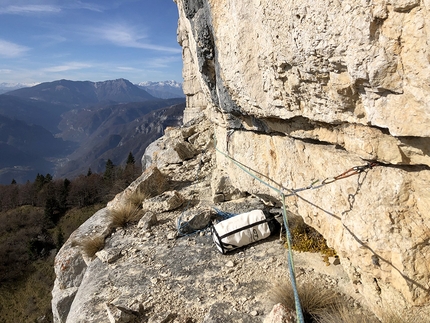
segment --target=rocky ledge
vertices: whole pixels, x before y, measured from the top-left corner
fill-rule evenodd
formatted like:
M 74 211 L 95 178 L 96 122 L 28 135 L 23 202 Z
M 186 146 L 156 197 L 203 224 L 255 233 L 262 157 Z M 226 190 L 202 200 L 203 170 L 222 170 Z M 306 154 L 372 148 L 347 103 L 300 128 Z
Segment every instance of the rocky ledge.
M 215 157 L 212 138 L 212 130 L 207 120 L 201 120 L 196 124 L 166 131 L 166 135 L 153 144 L 158 147 L 157 153 L 144 156 L 147 168 L 142 175 L 123 192 L 119 194 L 103 209 L 99 211 L 73 233 L 57 255 L 55 265 L 56 278 L 52 301 L 55 322 L 206 322 L 268 322 L 273 303 L 270 297 L 273 287 L 289 280 L 287 253 L 280 236 L 276 235 L 227 255 L 223 255 L 216 250 L 209 230 L 178 238 L 176 226 L 178 218 L 186 220 L 205 210 L 215 207 L 226 212 L 239 213 L 269 207 L 260 198 L 240 192 L 229 185 L 228 178 L 215 176 L 213 169 Z M 352 308 L 365 311 L 360 295 L 356 293 L 347 275 L 339 264 L 333 264 L 335 258 L 330 258 L 331 265 L 327 266 L 320 254 L 294 253 L 296 272 L 300 281 L 309 281 L 343 295 Z M 144 201 L 141 220 L 112 230 L 110 216 L 113 210 L 122 208 L 137 190 L 156 191 L 155 196 Z M 94 236 L 105 237 L 104 247 L 91 258 L 84 252 L 79 242 Z M 194 153 L 184 153 L 185 145 Z M 223 195 L 223 202 L 214 203 L 218 198 Z M 178 162 L 180 155 L 189 157 Z M 280 210 L 269 206 L 272 213 Z

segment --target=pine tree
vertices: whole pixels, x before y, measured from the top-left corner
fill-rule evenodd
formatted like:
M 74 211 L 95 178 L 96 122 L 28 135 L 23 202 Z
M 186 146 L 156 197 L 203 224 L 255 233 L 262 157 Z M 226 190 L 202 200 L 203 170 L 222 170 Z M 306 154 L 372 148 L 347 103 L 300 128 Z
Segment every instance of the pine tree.
M 114 170 L 115 166 L 111 160 L 109 158 L 106 163 L 104 175 L 104 179 L 109 181 L 113 181 L 114 179 Z
M 129 185 L 135 178 L 135 159 L 132 153 L 130 151 L 126 162 L 126 163 L 124 175 L 125 185 Z
M 36 192 L 39 192 L 45 183 L 45 177 L 41 174 L 38 173 L 34 182 L 34 187 L 35 185 Z
M 47 199 L 45 203 L 44 213 L 46 218 L 54 223 L 56 223 L 58 219 L 58 214 L 59 204 L 57 200 L 55 198 L 51 197 Z
M 126 162 L 127 165 L 134 165 L 135 163 L 135 159 L 132 153 L 130 151 Z
M 45 181 L 43 182 L 48 183 L 52 182 L 53 179 L 52 174 L 51 176 L 48 172 L 45 177 Z

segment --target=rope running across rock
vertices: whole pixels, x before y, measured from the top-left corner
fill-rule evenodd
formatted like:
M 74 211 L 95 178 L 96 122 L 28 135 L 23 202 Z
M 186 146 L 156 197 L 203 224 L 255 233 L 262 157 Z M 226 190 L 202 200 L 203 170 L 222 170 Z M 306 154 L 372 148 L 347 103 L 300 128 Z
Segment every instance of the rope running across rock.
M 367 163 L 367 165 L 355 166 L 340 174 L 334 177 L 328 178 L 321 181 L 321 184 L 315 186 L 320 180 L 313 181 L 309 186 L 297 189 L 288 189 L 283 187 L 272 179 L 265 175 L 261 174 L 261 176 L 266 178 L 277 185 L 282 188 L 277 188 L 263 180 L 252 172 L 251 168 L 236 160 L 228 154 L 217 148 L 216 138 L 214 136 L 214 144 L 215 150 L 233 162 L 237 166 L 246 173 L 261 183 L 279 194 L 282 200 L 282 206 L 283 220 L 286 232 L 286 236 L 288 249 L 288 263 L 292 287 L 294 295 L 297 318 L 299 323 L 304 323 L 304 318 L 298 293 L 294 268 L 294 263 L 292 251 L 292 238 L 288 223 L 286 208 L 285 198 L 296 194 L 301 191 L 318 189 L 326 185 L 334 182 L 338 180 L 344 179 L 354 175 L 359 174 L 378 165 L 376 162 Z M 290 194 L 285 194 L 284 190 L 288 191 Z

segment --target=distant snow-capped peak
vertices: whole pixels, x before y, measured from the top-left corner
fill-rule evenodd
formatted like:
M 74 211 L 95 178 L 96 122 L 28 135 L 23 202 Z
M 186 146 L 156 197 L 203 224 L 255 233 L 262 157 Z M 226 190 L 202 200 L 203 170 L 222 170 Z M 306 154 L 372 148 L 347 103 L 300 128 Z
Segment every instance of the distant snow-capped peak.
M 151 81 L 147 81 L 141 82 L 136 85 L 141 86 L 147 86 L 145 87 L 152 86 L 168 86 L 172 87 L 181 88 L 181 83 L 179 83 L 173 80 L 169 80 L 167 81 L 161 81 L 157 82 Z
M 29 83 L 12 83 L 2 82 L 4 83 L 0 83 L 0 87 L 3 88 L 11 88 L 18 89 L 18 88 L 31 87 L 39 84 L 41 84 L 37 82 Z

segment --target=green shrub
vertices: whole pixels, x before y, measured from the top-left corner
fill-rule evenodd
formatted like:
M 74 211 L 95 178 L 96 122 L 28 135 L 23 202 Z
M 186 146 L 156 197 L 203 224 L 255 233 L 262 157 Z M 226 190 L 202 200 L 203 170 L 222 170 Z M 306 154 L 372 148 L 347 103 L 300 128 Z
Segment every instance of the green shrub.
M 323 259 L 328 266 L 330 264 L 328 258 L 331 257 L 337 257 L 337 253 L 334 249 L 327 246 L 326 239 L 316 230 L 310 226 L 304 223 L 302 219 L 298 219 L 291 221 L 290 229 L 292 240 L 292 249 L 296 251 L 303 252 L 310 252 L 319 253 L 323 254 Z

